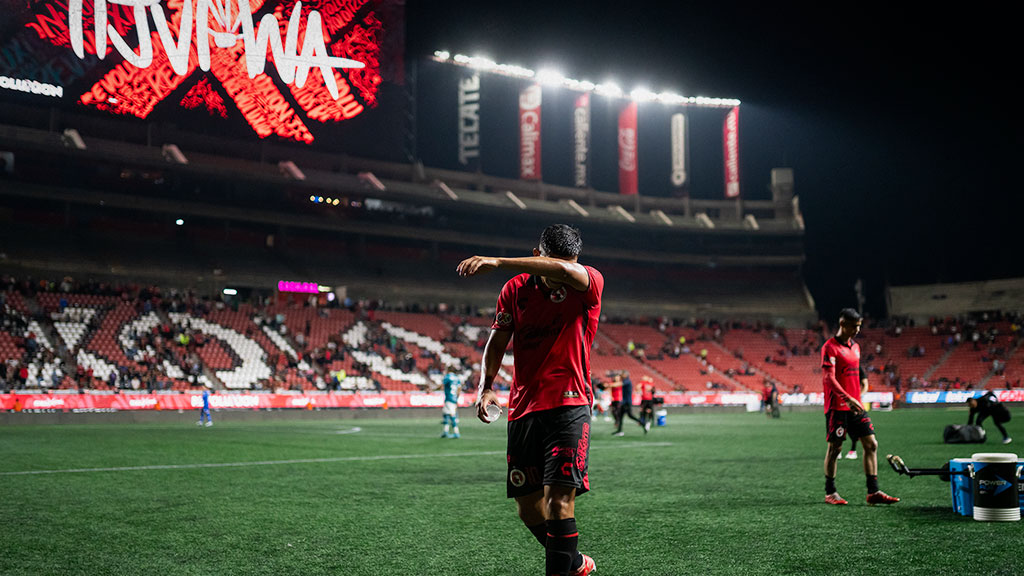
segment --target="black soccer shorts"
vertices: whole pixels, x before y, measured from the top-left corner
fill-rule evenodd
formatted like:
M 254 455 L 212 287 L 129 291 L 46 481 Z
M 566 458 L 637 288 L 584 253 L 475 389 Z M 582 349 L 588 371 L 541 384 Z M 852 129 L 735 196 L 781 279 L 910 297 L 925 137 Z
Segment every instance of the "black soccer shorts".
M 577 495 L 589 491 L 588 467 L 591 412 L 591 406 L 570 406 L 530 413 L 508 423 L 507 463 L 507 497 L 512 498 L 528 495 L 547 485 L 575 486 Z
M 876 434 L 870 419 L 866 413 L 855 414 L 851 411 L 831 410 L 825 413 L 826 421 L 826 440 L 830 443 L 843 443 L 849 435 L 855 438 L 861 438 Z

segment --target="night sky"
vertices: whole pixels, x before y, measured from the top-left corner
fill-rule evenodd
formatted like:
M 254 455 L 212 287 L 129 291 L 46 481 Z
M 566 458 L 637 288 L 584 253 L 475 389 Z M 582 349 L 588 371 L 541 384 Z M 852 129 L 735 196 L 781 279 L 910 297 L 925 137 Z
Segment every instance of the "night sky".
M 407 54 L 414 58 L 444 49 L 534 68 L 553 67 L 571 77 L 599 82 L 611 77 L 627 92 L 637 86 L 692 95 L 740 98 L 743 102 L 740 131 L 747 144 L 740 152 L 745 189 L 767 186 L 769 175 L 761 166 L 792 166 L 807 227 L 805 277 L 820 310 L 829 318 L 842 306 L 855 305 L 852 285 L 859 276 L 866 282 L 868 313 L 884 315 L 883 285 L 964 281 L 1024 276 L 1024 259 L 1017 254 L 1019 220 L 1009 206 L 1020 186 L 1012 174 L 1020 164 L 1019 109 L 1011 85 L 1019 74 L 1012 17 L 989 10 L 933 8 L 924 12 L 907 7 L 869 3 L 817 4 L 800 8 L 765 2 L 751 8 L 734 3 L 619 3 L 590 1 L 444 2 L 410 0 L 407 6 Z

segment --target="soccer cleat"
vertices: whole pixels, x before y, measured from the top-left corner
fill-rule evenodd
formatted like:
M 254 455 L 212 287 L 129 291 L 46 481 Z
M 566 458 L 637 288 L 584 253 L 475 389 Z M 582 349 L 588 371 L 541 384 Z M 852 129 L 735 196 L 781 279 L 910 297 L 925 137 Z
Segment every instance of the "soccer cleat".
M 196 425 L 198 426 L 202 426 L 203 424 L 204 423 L 200 420 L 201 421 L 197 421 Z
M 451 437 L 449 433 L 447 432 L 442 432 L 440 436 L 441 439 L 449 438 Z
M 651 428 L 651 423 L 650 421 L 646 421 L 644 425 L 644 429 L 645 433 L 649 432 Z
M 596 563 L 592 558 L 585 554 L 581 554 L 583 560 L 583 564 L 573 574 L 573 576 L 586 576 L 595 572 L 596 570 Z
M 834 492 L 825 496 L 825 501 L 827 504 L 836 505 L 846 505 L 849 503 L 836 492 Z
M 206 427 L 210 427 L 214 425 L 213 424 L 212 421 L 207 421 L 205 425 Z
M 873 506 L 877 504 L 893 504 L 899 502 L 899 498 L 890 496 L 881 491 L 877 491 L 866 496 L 866 500 L 867 504 Z
M 850 450 L 846 455 L 846 459 L 857 459 L 858 456 L 856 451 L 854 450 Z
M 1011 437 L 1007 437 L 1002 440 L 1002 444 L 1009 444 L 1012 442 L 1012 438 Z
M 613 436 L 620 437 L 626 436 L 625 435 L 625 433 L 621 431 L 620 431 L 613 433 Z
M 449 438 L 456 439 L 460 438 L 460 434 L 458 433 L 454 433 L 450 435 Z

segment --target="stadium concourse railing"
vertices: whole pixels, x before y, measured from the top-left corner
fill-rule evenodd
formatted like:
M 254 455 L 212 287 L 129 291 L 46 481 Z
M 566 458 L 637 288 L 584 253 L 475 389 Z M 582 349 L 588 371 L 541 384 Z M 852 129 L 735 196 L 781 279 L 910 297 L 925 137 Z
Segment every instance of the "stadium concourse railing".
M 721 228 L 765 234 L 777 233 L 802 234 L 802 219 L 791 192 L 776 193 L 774 200 L 717 200 L 657 197 L 637 195 L 630 197 L 589 189 L 582 189 L 425 167 L 418 163 L 404 164 L 270 147 L 270 161 L 252 161 L 221 155 L 183 150 L 187 164 L 175 162 L 160 148 L 82 135 L 87 148 L 81 149 L 67 146 L 65 137 L 60 133 L 0 124 L 0 145 L 61 152 L 160 168 L 170 168 L 221 177 L 256 179 L 329 192 L 342 193 L 365 190 L 368 183 L 357 174 L 372 173 L 379 178 L 385 189 L 374 191 L 381 197 L 454 201 L 541 211 L 553 214 L 583 216 L 590 219 L 660 227 L 692 228 L 712 232 Z M 279 162 L 295 160 L 303 176 L 299 181 L 280 167 Z M 231 149 L 226 142 L 220 149 Z M 697 219 L 701 213 L 708 219 Z

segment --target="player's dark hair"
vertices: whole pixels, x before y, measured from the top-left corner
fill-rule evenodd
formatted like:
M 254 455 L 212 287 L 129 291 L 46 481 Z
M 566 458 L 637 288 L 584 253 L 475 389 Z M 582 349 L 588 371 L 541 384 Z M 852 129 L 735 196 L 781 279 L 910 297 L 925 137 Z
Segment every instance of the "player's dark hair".
M 854 322 L 862 320 L 862 316 L 854 309 L 850 308 L 845 308 L 840 311 L 840 322 Z
M 578 228 L 563 224 L 556 224 L 547 227 L 541 234 L 539 249 L 544 255 L 562 258 L 578 258 L 582 248 L 582 240 Z

